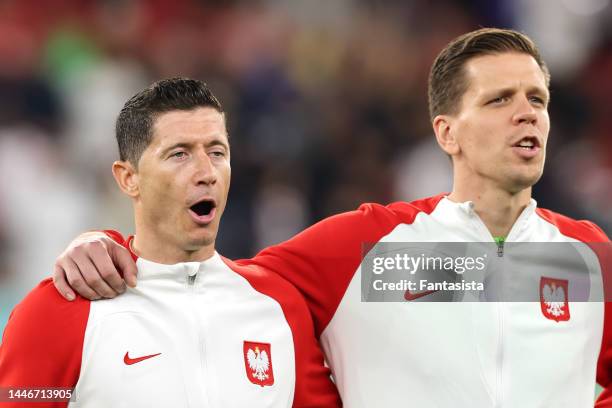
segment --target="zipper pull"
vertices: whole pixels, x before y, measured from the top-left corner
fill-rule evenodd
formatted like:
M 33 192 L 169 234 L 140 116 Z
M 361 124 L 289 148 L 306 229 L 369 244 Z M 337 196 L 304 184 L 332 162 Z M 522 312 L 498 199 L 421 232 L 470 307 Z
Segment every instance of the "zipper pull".
M 188 285 L 191 286 L 194 284 L 196 277 L 195 273 L 194 275 L 189 275 L 188 278 Z
M 497 245 L 497 256 L 499 257 L 503 257 L 504 251 L 504 247 L 505 237 L 494 237 L 494 239 Z
M 195 283 L 199 271 L 200 263 L 194 262 L 187 262 L 185 263 L 184 264 L 185 272 L 187 272 L 187 286 L 191 288 L 195 287 Z

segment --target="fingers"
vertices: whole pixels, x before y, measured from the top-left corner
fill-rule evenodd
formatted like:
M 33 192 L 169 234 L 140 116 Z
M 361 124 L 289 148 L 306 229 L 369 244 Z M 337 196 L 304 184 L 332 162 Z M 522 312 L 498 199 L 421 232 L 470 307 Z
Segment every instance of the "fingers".
M 94 300 L 102 298 L 112 298 L 125 291 L 125 280 L 133 287 L 135 287 L 137 270 L 128 250 L 105 235 L 98 232 L 83 234 L 73 241 L 65 251 L 57 259 L 53 277 L 56 288 L 65 297 L 70 300 L 75 297 L 74 290 L 87 299 Z M 126 277 L 124 281 L 119 271 L 123 271 Z
M 102 279 L 114 292 L 114 294 L 119 294 L 125 292 L 125 284 L 124 280 L 121 276 L 119 270 L 123 269 L 121 264 L 114 262 L 110 252 L 117 252 L 112 249 L 119 245 L 110 240 L 110 243 L 105 244 L 94 242 L 85 244 L 86 253 Z M 128 251 L 124 248 L 120 246 L 127 254 L 127 256 L 131 258 Z
M 53 281 L 56 288 L 67 300 L 71 301 L 76 298 L 75 294 L 67 283 L 66 278 L 64 271 L 62 267 L 56 263 L 54 267 L 53 276 Z
M 88 286 L 96 292 L 98 296 L 106 298 L 114 298 L 118 293 L 106 282 L 98 269 L 98 265 L 94 265 L 94 264 L 87 254 L 89 252 L 75 252 L 73 255 L 73 264 L 78 267 L 80 274 Z M 69 282 L 73 288 L 80 292 L 79 288 L 74 287 L 69 279 Z
M 136 286 L 137 278 L 137 267 L 129 251 L 124 247 L 117 244 L 113 241 L 111 245 L 108 246 L 108 252 L 112 260 L 113 264 L 117 266 L 123 273 L 123 277 L 126 283 L 132 288 Z
M 86 298 L 91 300 L 95 300 L 100 299 L 100 296 L 88 285 L 83 277 L 80 272 L 76 264 L 70 259 L 66 258 L 62 263 L 62 267 L 65 273 L 68 284 L 82 296 Z

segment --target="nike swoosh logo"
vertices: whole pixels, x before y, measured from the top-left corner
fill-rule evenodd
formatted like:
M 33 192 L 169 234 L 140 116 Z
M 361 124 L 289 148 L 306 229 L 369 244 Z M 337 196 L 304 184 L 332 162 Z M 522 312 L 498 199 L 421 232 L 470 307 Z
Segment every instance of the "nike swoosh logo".
M 124 362 L 126 365 L 130 365 L 135 364 L 148 359 L 161 355 L 161 353 L 153 354 L 135 358 L 130 358 L 129 356 L 129 352 L 126 352 L 126 353 L 124 357 Z
M 412 292 L 411 293 L 409 289 L 405 292 L 404 298 L 408 301 L 412 301 L 431 294 L 437 292 L 439 291 L 437 290 L 429 290 L 421 292 L 415 292 L 417 293 Z

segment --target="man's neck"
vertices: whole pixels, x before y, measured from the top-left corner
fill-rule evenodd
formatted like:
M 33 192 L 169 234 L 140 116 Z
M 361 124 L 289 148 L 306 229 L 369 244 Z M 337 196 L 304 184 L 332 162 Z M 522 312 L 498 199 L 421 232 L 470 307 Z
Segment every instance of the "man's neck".
M 171 242 L 171 240 L 162 238 L 153 234 L 148 234 L 146 230 L 140 229 L 136 225 L 136 233 L 132 241 L 131 250 L 138 256 L 150 261 L 162 264 L 174 264 L 184 262 L 199 262 L 204 261 L 212 257 L 215 252 L 214 243 L 199 248 L 194 250 L 185 250 L 180 247 L 179 243 Z
M 493 237 L 506 237 L 519 216 L 529 203 L 531 198 L 531 188 L 527 188 L 515 194 L 496 188 L 468 189 L 454 188 L 452 193 L 448 197 L 451 201 L 458 202 L 472 201 L 474 204 L 474 209 L 485 225 Z

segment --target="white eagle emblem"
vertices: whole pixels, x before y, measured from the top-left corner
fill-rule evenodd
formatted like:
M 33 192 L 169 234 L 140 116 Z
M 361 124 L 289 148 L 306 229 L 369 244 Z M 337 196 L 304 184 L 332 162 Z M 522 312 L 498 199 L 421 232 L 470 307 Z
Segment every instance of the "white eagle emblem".
M 540 280 L 540 299 L 542 314 L 548 319 L 558 322 L 570 320 L 570 311 L 568 299 L 569 295 L 569 281 L 565 279 L 551 278 L 542 276 Z
M 248 364 L 252 372 L 253 377 L 261 381 L 267 380 L 269 376 L 268 371 L 270 366 L 270 362 L 268 354 L 265 350 L 260 350 L 259 347 L 255 347 L 255 350 L 249 348 L 247 352 L 247 358 Z
M 556 286 L 555 283 L 550 284 L 552 285 L 546 284 L 543 289 L 542 294 L 545 303 L 547 307 L 547 312 L 553 316 L 558 317 L 563 316 L 565 313 L 564 306 L 565 308 L 566 295 L 564 289 L 560 286 Z

